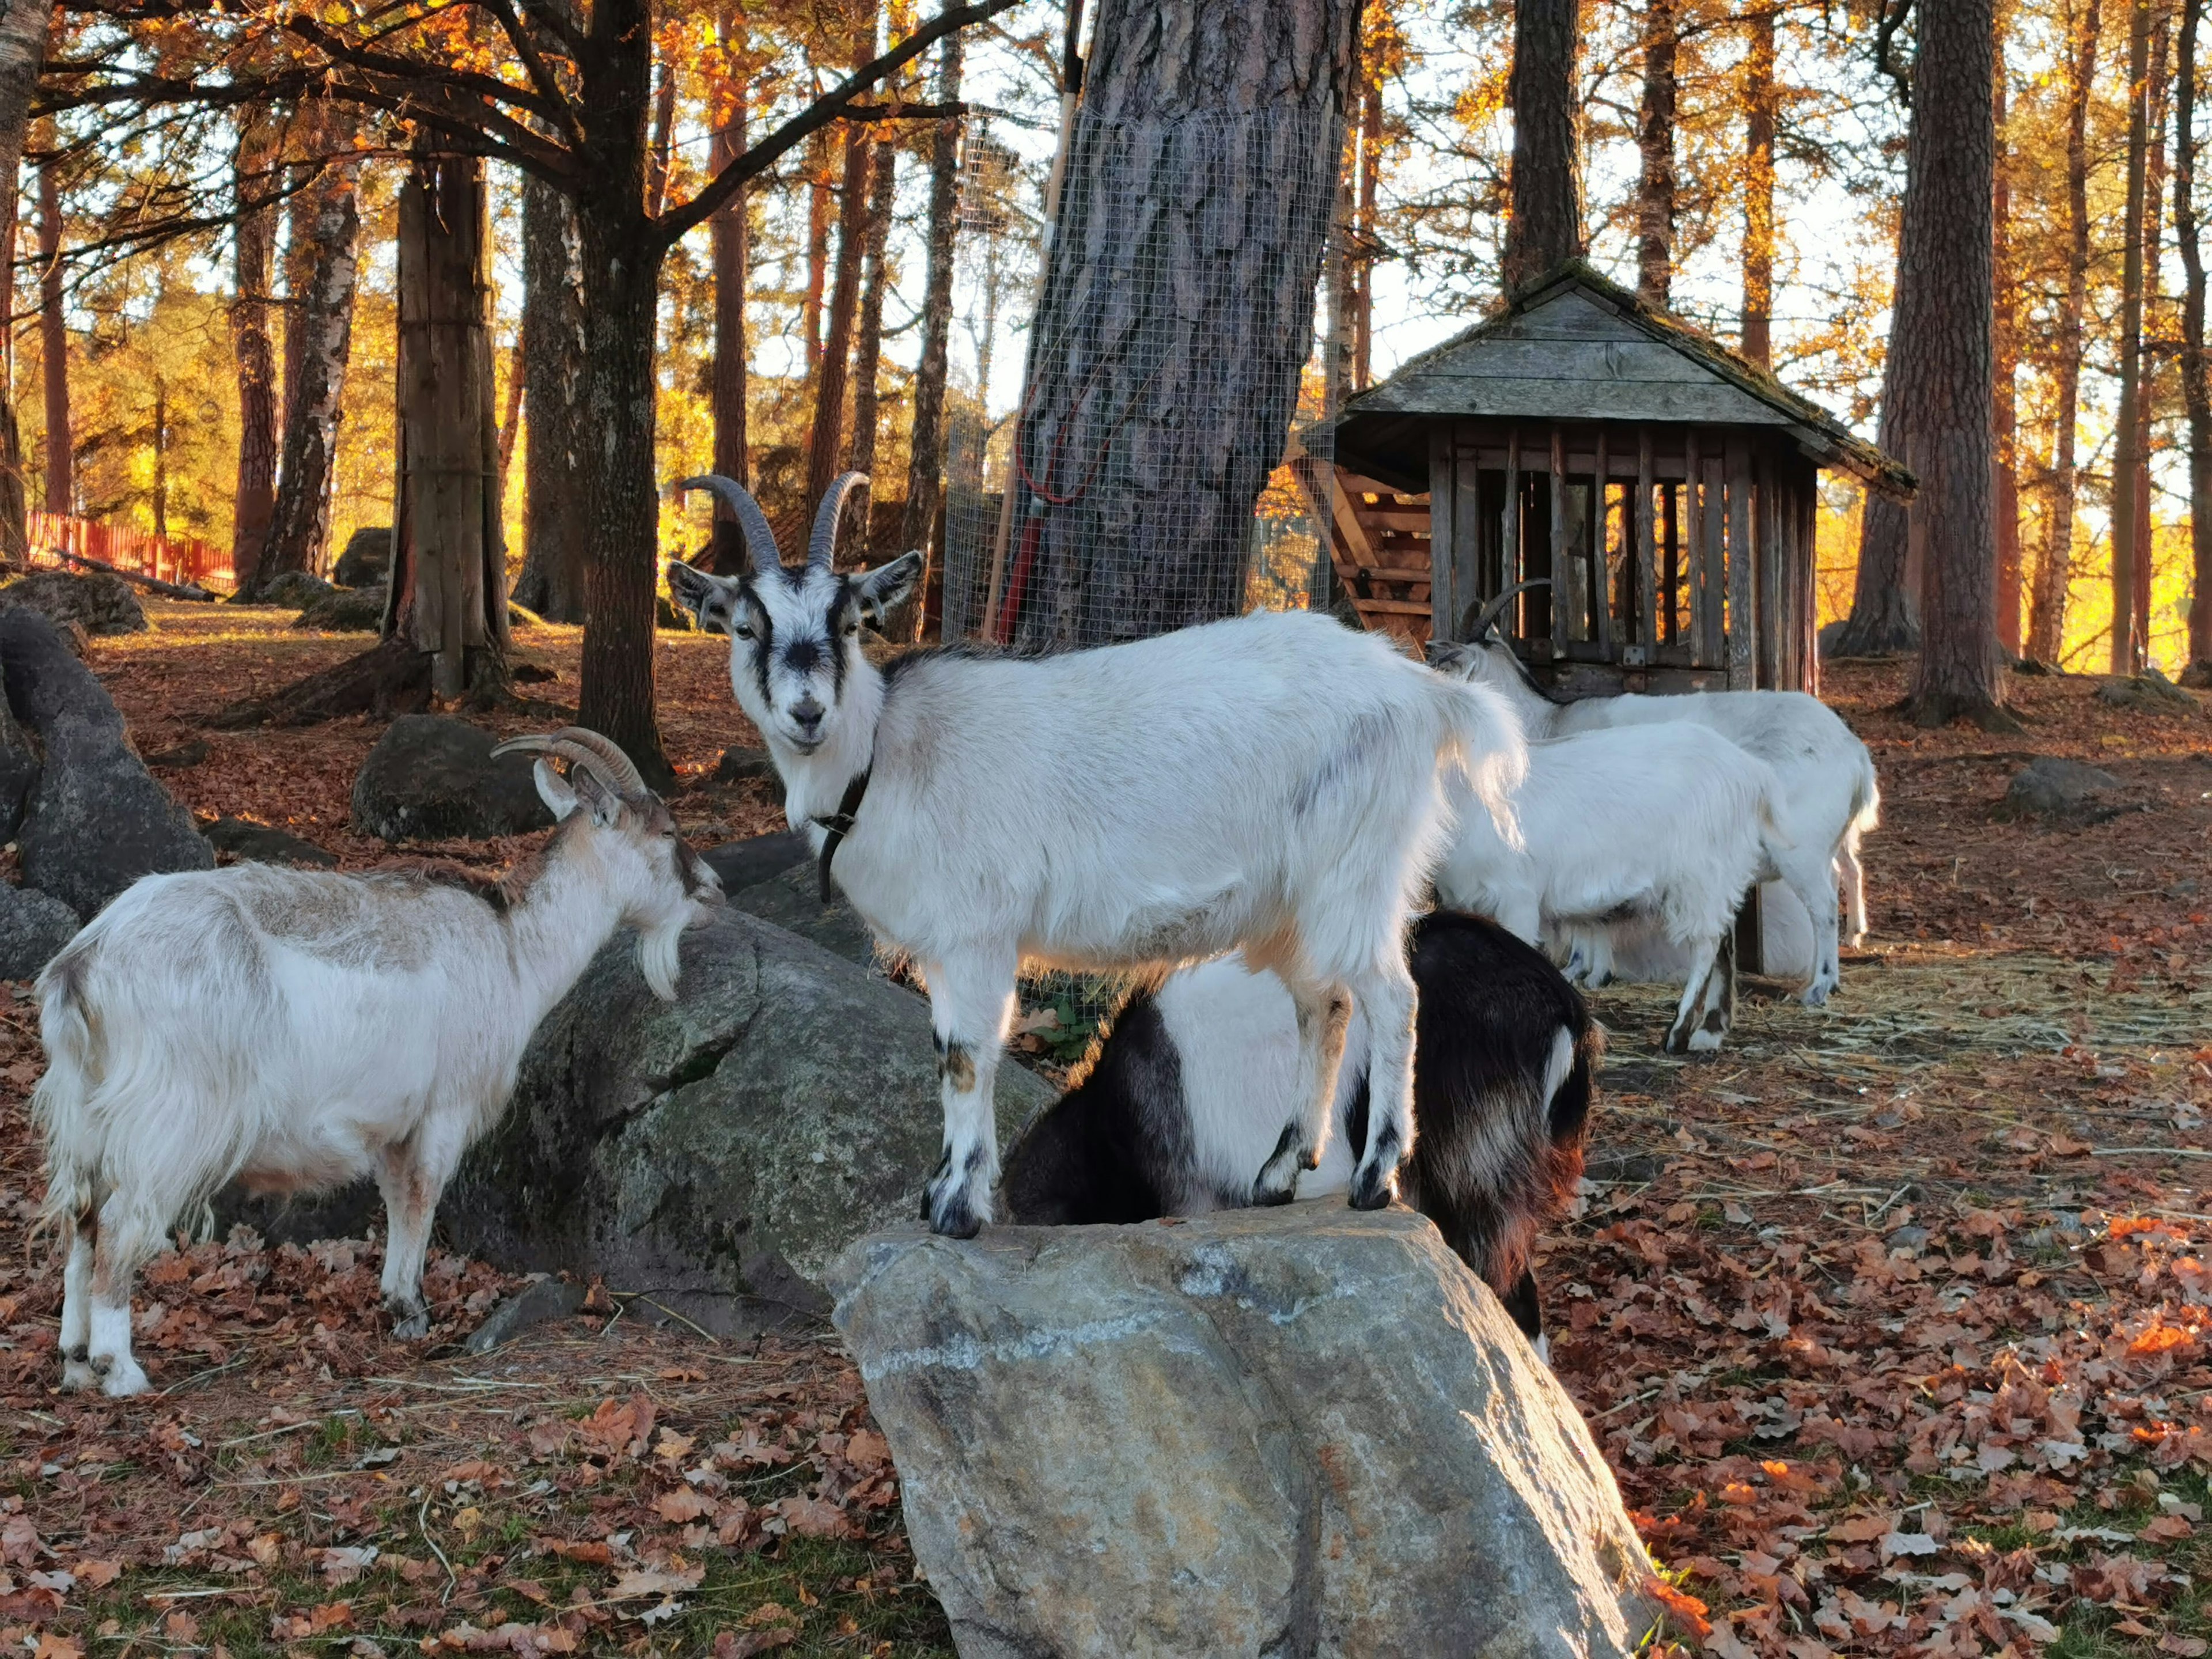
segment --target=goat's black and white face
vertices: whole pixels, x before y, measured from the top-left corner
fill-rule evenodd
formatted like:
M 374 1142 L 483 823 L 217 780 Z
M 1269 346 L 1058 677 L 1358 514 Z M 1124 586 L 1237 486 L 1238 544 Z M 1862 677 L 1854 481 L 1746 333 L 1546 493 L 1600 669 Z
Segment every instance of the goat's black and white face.
M 839 574 L 832 567 L 836 532 L 847 492 L 867 481 L 854 472 L 838 479 L 820 507 L 806 564 L 791 568 L 781 563 L 764 519 L 748 495 L 726 479 L 690 479 L 680 487 L 708 487 L 736 507 L 752 554 L 753 569 L 741 577 L 716 577 L 678 561 L 667 567 L 671 592 L 708 629 L 720 629 L 731 636 L 731 684 L 738 702 L 769 742 L 807 756 L 823 746 L 836 729 L 848 684 L 862 665 L 861 629 L 880 625 L 885 614 L 911 592 L 921 572 L 923 555 L 912 551 L 871 572 Z

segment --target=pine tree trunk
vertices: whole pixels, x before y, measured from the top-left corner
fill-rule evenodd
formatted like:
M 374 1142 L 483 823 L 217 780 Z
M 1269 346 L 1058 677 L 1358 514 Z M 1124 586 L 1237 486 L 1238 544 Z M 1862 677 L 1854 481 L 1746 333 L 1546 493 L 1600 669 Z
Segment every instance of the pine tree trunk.
M 1749 21 L 1750 39 L 1744 74 L 1746 143 L 1741 346 L 1742 356 L 1760 365 L 1771 364 L 1772 295 L 1776 241 L 1774 150 L 1778 110 L 1776 78 L 1777 25 L 1774 5 L 1767 3 L 1753 13 Z
M 69 347 L 64 313 L 65 295 L 62 264 L 63 226 L 55 163 L 47 161 L 38 168 L 40 214 L 39 233 L 41 288 L 42 374 L 46 418 L 45 511 L 66 515 L 73 511 L 73 434 L 69 376 Z
M 252 587 L 240 585 L 240 597 L 256 597 L 274 576 L 288 570 L 319 571 L 326 555 L 341 398 L 350 352 L 352 319 L 356 286 L 359 219 L 354 161 L 328 161 L 319 179 L 295 198 L 289 219 L 293 246 L 286 356 L 288 386 L 278 490 Z
M 1914 651 L 1921 642 L 1917 600 L 1917 573 L 1912 562 L 1908 510 L 1886 495 L 1869 490 L 1864 500 L 1851 611 L 1829 652 L 1838 658 L 1885 656 Z M 1912 274 L 1907 269 L 1901 237 L 1893 301 L 1892 348 L 1886 358 L 1878 444 L 1887 454 L 1909 459 L 1911 436 L 1907 422 L 1919 360 L 1917 354 L 1895 349 L 1905 337 L 1898 320 L 1905 314 Z
M 18 177 L 29 123 L 29 106 L 40 76 L 52 9 L 51 4 L 15 3 L 0 15 L 0 253 L 9 266 L 8 304 L 0 313 L 0 326 L 13 315 L 13 265 L 19 221 Z M 13 394 L 12 343 L 3 366 L 10 372 L 0 376 L 0 556 L 17 562 L 26 557 L 27 520 L 27 483 Z
M 2137 514 L 2142 428 L 2141 370 L 2144 283 L 2143 240 L 2146 201 L 2151 0 L 2131 0 L 2129 62 L 2127 181 L 2119 349 L 2120 400 L 2114 459 L 2115 493 L 2112 525 L 2111 672 L 2131 675 L 2141 667 L 2140 643 L 2133 628 L 2135 574 L 2139 552 Z
M 1637 196 L 1638 244 L 1638 297 L 1646 303 L 1664 310 L 1670 303 L 1673 245 L 1676 208 L 1677 173 L 1674 156 L 1677 93 L 1676 64 L 1679 41 L 1676 0 L 1646 0 L 1644 45 L 1644 81 L 1638 134 L 1641 164 Z
M 1996 497 L 1997 565 L 1996 606 L 1998 635 L 2009 657 L 2017 657 L 2021 648 L 2021 558 L 2018 482 L 2016 374 L 2018 361 L 2017 325 L 2019 284 L 2011 252 L 2010 152 L 2007 139 L 2007 82 L 2001 64 L 1996 77 L 1994 119 L 1999 140 L 1993 204 L 1993 256 L 1996 282 L 1994 408 L 1996 455 Z
M 921 340 L 915 381 L 913 417 L 906 495 L 899 538 L 900 550 L 929 549 L 941 493 L 945 453 L 945 412 L 959 191 L 959 121 L 949 118 L 939 122 L 933 135 Z M 943 103 L 958 101 L 963 77 L 963 38 L 957 33 L 940 44 L 937 99 Z
M 1918 362 L 1907 457 L 1921 482 L 1911 515 L 1920 574 L 1923 640 L 1907 707 L 1923 726 L 1967 719 L 1990 728 L 2014 724 L 2002 708 L 2003 676 L 1994 613 L 1996 552 L 1993 492 L 1992 346 L 1995 27 L 1992 0 L 1947 0 L 1922 15 L 1900 251 L 1899 302 L 1893 338 L 1911 342 Z
M 2172 12 L 2162 3 L 2155 16 L 2149 82 L 2149 123 L 2142 245 L 2144 265 L 2144 304 L 2147 315 L 2160 309 L 2163 300 L 2160 258 L 2166 178 L 2166 140 L 2171 93 Z M 2154 559 L 2151 507 L 2150 454 L 2154 412 L 2159 406 L 2158 385 L 2160 364 L 2154 348 L 2145 347 L 2141 360 L 2136 484 L 2136 544 L 2138 550 L 2132 582 L 2132 631 L 2139 662 L 2148 663 L 2150 649 L 2149 614 Z
M 993 632 L 1028 643 L 1073 646 L 1141 637 L 1239 612 L 1245 597 L 1245 559 L 1258 493 L 1281 456 L 1312 334 L 1313 307 L 1335 191 L 1352 67 L 1352 0 L 1104 0 L 1074 126 L 1032 342 L 1017 451 L 1028 481 Z
M 2189 614 L 2189 659 L 2195 665 L 2212 665 L 2212 380 L 2209 380 L 2205 342 L 2206 276 L 2196 196 L 2197 145 L 2194 132 L 2197 84 L 2196 48 L 2206 0 L 2185 0 L 2179 37 L 2173 215 L 2185 279 L 2181 362 L 2182 386 L 2190 431 L 2189 476 L 2191 511 L 2192 586 Z
M 446 700 L 504 687 L 507 629 L 497 466 L 487 206 L 483 162 L 472 157 L 418 153 L 400 190 L 398 208 L 398 331 L 392 616 L 398 633 L 430 659 L 431 691 Z
M 273 270 L 276 211 L 273 206 L 248 207 L 248 203 L 270 195 L 274 123 L 266 112 L 249 110 L 243 118 L 234 168 L 234 202 L 240 213 L 234 229 L 234 292 L 230 319 L 240 405 L 240 438 L 234 513 L 233 571 L 239 584 L 252 583 L 273 514 L 278 453 L 276 371 L 269 301 Z
M 829 163 L 827 135 L 817 131 L 808 150 L 808 227 L 806 285 L 801 309 L 801 326 L 805 373 L 810 379 L 817 373 L 822 357 L 824 299 L 827 291 L 831 213 L 831 191 L 826 175 Z
M 861 124 L 847 123 L 843 174 L 839 198 L 838 248 L 809 439 L 805 505 L 809 513 L 844 466 L 844 404 L 851 366 L 851 352 L 862 253 L 866 238 L 871 164 L 875 147 Z
M 2027 655 L 2056 666 L 2063 655 L 2078 485 L 2076 447 L 2090 231 L 2087 190 L 2087 119 L 2094 87 L 2100 32 L 2100 0 L 2082 0 L 2079 16 L 2069 15 L 2071 52 L 2067 91 L 2067 218 L 2068 227 L 2067 284 L 2054 331 L 2058 349 L 2055 376 L 2053 464 L 2047 540 L 2033 585 Z
M 528 437 L 525 453 L 524 564 L 513 593 L 515 602 L 551 621 L 572 624 L 584 621 L 586 532 L 582 483 L 585 322 L 575 213 L 568 198 L 553 186 L 526 174 L 522 181 L 523 374 Z
M 853 358 L 853 431 L 849 459 L 851 469 L 872 475 L 875 468 L 879 406 L 878 382 L 883 333 L 888 242 L 896 198 L 896 149 L 887 142 L 876 145 L 863 246 L 863 269 Z M 850 543 L 855 557 L 862 562 L 869 562 L 872 551 L 865 526 L 858 528 Z
M 1379 76 L 1370 64 L 1363 72 L 1361 89 L 1359 181 L 1355 211 L 1354 263 L 1352 299 L 1352 382 L 1355 391 L 1366 389 L 1372 379 L 1373 274 L 1379 243 L 1378 201 L 1382 125 L 1382 89 Z
M 714 281 L 714 356 L 711 373 L 714 472 L 748 483 L 748 370 L 745 319 L 748 252 L 747 194 L 740 191 L 710 221 Z M 720 105 L 710 153 L 711 170 L 717 174 L 744 152 L 748 113 L 740 57 L 744 41 L 744 14 L 730 0 L 723 0 L 718 23 L 726 70 L 714 88 Z M 733 516 L 717 501 L 708 564 L 719 574 L 737 575 L 745 569 L 745 550 Z
M 1516 0 L 1514 58 L 1508 96 L 1514 115 L 1514 137 L 1503 274 L 1509 294 L 1559 263 L 1584 252 L 1576 67 L 1581 40 L 1581 0 Z

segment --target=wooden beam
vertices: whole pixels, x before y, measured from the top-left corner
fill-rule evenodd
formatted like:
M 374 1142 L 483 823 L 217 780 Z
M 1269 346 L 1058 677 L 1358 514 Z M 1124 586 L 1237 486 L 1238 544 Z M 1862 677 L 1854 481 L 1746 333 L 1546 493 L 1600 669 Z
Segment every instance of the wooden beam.
M 1653 443 L 1650 427 L 1638 427 L 1635 511 L 1633 515 L 1634 579 L 1638 605 L 1637 641 L 1648 653 L 1658 641 L 1656 597 L 1656 548 L 1655 540 L 1654 510 Z
M 1609 540 L 1609 444 L 1607 429 L 1601 425 L 1596 437 L 1595 462 L 1591 499 L 1591 594 L 1597 641 L 1608 659 L 1613 657 L 1613 593 Z
M 1456 641 L 1456 624 L 1462 607 L 1456 604 L 1452 585 L 1455 493 L 1450 487 L 1454 452 L 1453 436 L 1449 426 L 1442 422 L 1430 429 L 1430 556 L 1432 640 Z
M 1726 559 L 1728 608 L 1726 628 L 1728 680 L 1729 690 L 1757 690 L 1759 628 L 1756 605 L 1757 556 L 1753 532 L 1753 475 L 1748 443 L 1741 436 L 1730 434 L 1724 447 L 1728 503 Z
M 1520 440 L 1518 426 L 1509 429 L 1505 462 L 1505 498 L 1503 509 L 1499 593 L 1522 580 L 1525 574 L 1522 548 Z M 1500 618 L 1503 632 L 1518 632 L 1515 616 L 1510 614 Z
M 1549 481 L 1551 509 L 1550 536 L 1550 633 L 1553 659 L 1563 658 L 1569 636 L 1569 602 L 1571 585 L 1569 580 L 1568 563 L 1571 554 L 1568 545 L 1565 501 L 1565 433 L 1554 423 L 1550 429 Z
M 1702 636 L 1698 645 L 1699 666 L 1725 671 L 1727 665 L 1724 605 L 1727 590 L 1726 531 L 1726 493 L 1723 463 L 1725 452 L 1713 453 L 1710 443 L 1700 447 L 1701 522 L 1698 550 L 1698 610 Z
M 1785 689 L 1785 658 L 1791 631 L 1784 597 L 1786 553 L 1779 471 L 1763 450 L 1756 463 L 1758 566 L 1758 672 L 1759 686 L 1768 690 Z
M 1680 559 L 1679 580 L 1683 609 L 1689 615 L 1692 662 L 1699 667 L 1709 665 L 1704 586 L 1704 558 L 1705 517 L 1703 501 L 1705 482 L 1698 432 L 1693 427 L 1685 434 L 1686 480 L 1682 501 L 1680 552 L 1686 551 L 1687 559 Z

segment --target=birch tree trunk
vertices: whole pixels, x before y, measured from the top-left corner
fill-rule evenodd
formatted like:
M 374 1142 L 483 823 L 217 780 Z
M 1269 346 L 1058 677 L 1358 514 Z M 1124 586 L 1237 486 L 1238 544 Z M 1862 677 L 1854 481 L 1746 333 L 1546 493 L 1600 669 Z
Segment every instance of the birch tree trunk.
M 355 161 L 342 158 L 326 162 L 319 179 L 294 198 L 289 220 L 294 249 L 286 356 L 288 386 L 279 482 L 268 532 L 251 588 L 241 583 L 240 597 L 256 597 L 276 574 L 291 570 L 319 570 L 326 552 L 341 400 L 349 356 L 357 273 L 359 219 Z
M 584 325 L 580 249 L 574 209 L 567 197 L 548 183 L 524 175 L 523 190 L 523 375 L 527 443 L 525 453 L 524 564 L 514 592 L 514 601 L 550 620 L 571 624 L 584 621 L 583 408 Z
M 2148 91 L 2148 135 L 2142 243 L 2144 264 L 2144 305 L 2147 315 L 2158 310 L 2163 300 L 2160 252 L 2167 175 L 2166 141 L 2170 107 L 2172 12 L 2162 0 L 2154 19 Z M 2154 412 L 2159 406 L 2158 383 L 2160 368 L 2157 347 L 2146 346 L 2140 356 L 2135 514 L 2136 556 L 2132 581 L 2131 628 L 2138 663 L 2148 663 L 2150 648 L 2149 617 L 2154 553 L 2151 508 L 2150 452 Z
M 12 271 L 19 216 L 17 181 L 29 122 L 29 105 L 40 73 L 52 6 L 15 0 L 0 16 L 0 227 L 5 227 L 0 251 L 10 266 L 9 304 L 0 320 L 13 315 Z M 27 484 L 10 374 L 0 378 L 0 555 L 20 562 L 27 550 Z M 12 349 L 7 365 L 12 369 Z
M 937 122 L 932 142 L 927 257 L 920 350 L 915 383 L 913 418 L 907 489 L 899 538 L 901 549 L 928 549 L 941 495 L 945 453 L 945 414 L 956 242 L 958 224 L 960 122 L 951 118 Z M 963 38 L 956 33 L 940 45 L 937 99 L 945 104 L 959 100 L 963 76 Z
M 710 220 L 711 255 L 714 289 L 711 398 L 714 424 L 713 471 L 743 483 L 748 483 L 748 368 L 745 317 L 748 252 L 748 193 L 740 191 Z M 719 103 L 710 150 L 710 168 L 717 174 L 743 153 L 748 114 L 741 56 L 745 39 L 744 13 L 730 0 L 724 0 L 717 21 L 725 66 L 714 88 Z M 708 566 L 718 574 L 737 576 L 745 570 L 745 551 L 736 520 L 717 499 Z
M 2072 47 L 2067 83 L 2067 284 L 2053 332 L 2057 343 L 2054 404 L 2054 461 L 2046 545 L 2039 562 L 2032 592 L 2028 656 L 2057 666 L 2063 655 L 2071 570 L 2077 489 L 2076 444 L 2089 253 L 2087 121 L 2094 86 L 2100 32 L 2100 0 L 2078 0 L 2068 17 Z
M 2189 471 L 2191 512 L 2192 583 L 2189 614 L 2189 659 L 2193 665 L 2212 665 L 2212 380 L 2209 380 L 2205 339 L 2206 277 L 2196 194 L 2197 42 L 2206 0 L 2185 0 L 2179 33 L 2173 215 L 2185 279 L 2181 356 L 2182 385 L 2190 430 Z
M 40 204 L 39 249 L 40 264 L 42 370 L 46 427 L 45 509 L 48 514 L 68 514 L 73 511 L 73 430 L 69 374 L 69 346 L 64 309 L 66 298 L 61 257 L 64 236 L 56 165 L 49 160 L 38 167 Z
M 1776 179 L 1774 151 L 1778 118 L 1776 11 L 1771 3 L 1755 9 L 1750 19 L 1743 92 L 1746 125 L 1741 349 L 1744 356 L 1760 365 L 1771 364 L 1772 295 L 1776 241 L 1775 203 Z
M 2138 510 L 2142 425 L 2141 371 L 2144 283 L 2143 238 L 2146 199 L 2151 0 L 2131 0 L 2128 69 L 2127 194 L 2124 227 L 2123 292 L 2119 346 L 2120 398 L 2114 466 L 2115 487 L 2112 528 L 2111 672 L 2131 675 L 2141 667 L 2141 644 L 2132 627 L 2136 560 L 2148 550 L 2139 547 Z
M 1016 449 L 1025 483 L 994 633 L 1029 643 L 1074 646 L 1142 637 L 1237 613 L 1243 605 L 1246 557 L 1257 495 L 1282 453 L 1313 331 L 1313 307 L 1335 191 L 1352 68 L 1352 0 L 1104 0 L 1074 127 L 1036 324 Z
M 1992 343 L 1995 27 L 1992 0 L 1947 0 L 1922 15 L 1900 251 L 1899 301 L 1893 338 L 1910 343 L 1919 368 L 1906 457 L 1921 480 L 1911 516 L 1919 569 L 1923 639 L 1906 709 L 1924 726 L 1966 719 L 1990 729 L 2017 727 L 2002 708 L 2003 673 L 1994 614 L 1996 553 L 1993 498 Z
M 243 117 L 234 165 L 234 203 L 239 215 L 234 228 L 234 295 L 230 317 L 240 406 L 240 442 L 234 508 L 233 571 L 240 585 L 252 582 L 274 509 L 278 453 L 276 367 L 270 320 L 276 211 L 264 204 L 272 192 L 273 122 L 267 112 L 249 110 Z
M 2011 246 L 2010 151 L 2007 140 L 2007 82 L 2002 64 L 1996 76 L 1994 118 L 1998 143 L 1993 204 L 1993 256 L 1996 281 L 1994 409 L 1996 454 L 1996 498 L 1997 562 L 1996 608 L 1998 636 L 2008 656 L 2017 657 L 2021 649 L 2021 562 L 2017 455 L 2018 276 L 2014 268 Z
M 1675 143 L 1679 27 L 1675 0 L 1649 0 L 1645 9 L 1643 93 L 1638 127 L 1640 167 L 1637 197 L 1638 244 L 1638 297 L 1646 303 L 1663 310 L 1669 306 L 1677 186 Z
M 1514 138 L 1503 273 L 1508 294 L 1558 264 L 1584 252 L 1576 69 L 1581 40 L 1581 0 L 1516 0 L 1514 56 L 1508 97 L 1514 113 Z

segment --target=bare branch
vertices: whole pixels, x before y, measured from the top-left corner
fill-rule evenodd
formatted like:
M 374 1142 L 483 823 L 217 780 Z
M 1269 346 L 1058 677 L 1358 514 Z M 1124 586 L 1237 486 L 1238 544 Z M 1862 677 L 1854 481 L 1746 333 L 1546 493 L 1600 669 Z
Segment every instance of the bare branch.
M 1877 69 L 1894 82 L 1900 105 L 1911 109 L 1912 91 L 1909 70 L 1899 64 L 1893 55 L 1895 39 L 1910 15 L 1915 0 L 1878 0 L 1880 15 L 1875 43 L 1875 59 Z

